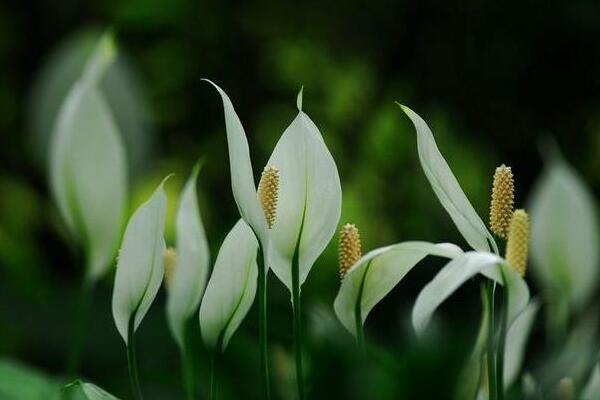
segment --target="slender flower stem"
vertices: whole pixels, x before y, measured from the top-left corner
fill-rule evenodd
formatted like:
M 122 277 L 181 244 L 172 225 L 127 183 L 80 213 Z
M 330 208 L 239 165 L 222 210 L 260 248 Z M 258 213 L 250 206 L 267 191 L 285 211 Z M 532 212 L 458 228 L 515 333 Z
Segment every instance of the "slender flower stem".
M 299 274 L 299 247 L 297 243 L 292 262 L 292 294 L 293 316 L 293 324 L 296 364 L 296 376 L 298 388 L 298 396 L 299 400 L 304 400 L 304 383 L 302 361 L 302 329 L 301 306 Z
M 75 323 L 72 342 L 69 351 L 67 362 L 67 376 L 72 377 L 77 375 L 80 366 L 82 349 L 85 344 L 85 339 L 88 321 L 93 298 L 94 285 L 94 281 L 87 276 L 87 273 L 83 279 L 79 294 L 75 318 Z
M 270 392 L 269 365 L 268 354 L 267 329 L 267 272 L 262 251 L 262 246 L 260 246 L 258 250 L 258 282 L 257 282 L 259 314 L 259 338 L 260 356 L 261 370 L 263 374 L 263 382 L 265 393 L 265 399 L 270 400 L 271 397 Z
M 366 359 L 366 350 L 364 336 L 364 330 L 362 320 L 362 312 L 361 305 L 364 286 L 366 276 L 366 272 L 362 279 L 355 307 L 356 338 L 359 351 L 360 354 L 363 359 Z M 370 266 L 370 261 L 368 266 L 367 264 L 367 272 Z
M 135 311 L 131 316 L 128 325 L 128 335 L 127 350 L 128 366 L 130 378 L 132 393 L 134 400 L 142 400 L 143 398 L 140 385 L 139 380 L 135 347 Z
M 217 400 L 217 377 L 218 359 L 219 351 L 217 348 L 211 357 L 211 364 L 210 387 L 210 400 Z
M 195 384 L 193 354 L 194 354 L 191 337 L 190 324 L 191 321 L 188 321 L 185 326 L 183 334 L 184 335 L 183 339 L 184 343 L 181 353 L 182 371 L 186 396 L 187 400 L 193 400 L 195 397 Z
M 498 340 L 497 353 L 497 376 L 496 380 L 498 385 L 497 389 L 498 395 L 498 400 L 504 400 L 504 360 L 505 346 L 508 324 L 507 317 L 508 319 L 508 289 L 506 285 L 502 291 L 502 307 L 500 317 L 500 331 Z
M 497 396 L 498 388 L 496 369 L 495 338 L 495 304 L 494 300 L 495 288 L 495 283 L 488 281 L 486 284 L 486 293 L 490 307 L 489 324 L 487 350 L 487 368 L 488 378 L 489 400 L 498 400 Z

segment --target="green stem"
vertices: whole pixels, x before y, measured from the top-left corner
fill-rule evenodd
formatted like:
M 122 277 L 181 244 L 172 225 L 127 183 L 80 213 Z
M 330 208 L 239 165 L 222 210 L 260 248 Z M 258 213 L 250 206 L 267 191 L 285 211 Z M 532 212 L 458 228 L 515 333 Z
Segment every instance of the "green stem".
M 494 300 L 495 288 L 495 282 L 488 281 L 486 284 L 486 291 L 488 302 L 490 306 L 489 325 L 487 345 L 487 365 L 489 396 L 489 400 L 498 400 L 497 395 L 497 382 L 495 348 L 495 304 Z
M 500 317 L 500 332 L 498 340 L 497 353 L 497 372 L 498 396 L 498 400 L 504 400 L 504 359 L 505 347 L 508 324 L 507 318 L 508 310 L 508 289 L 505 283 L 504 289 L 502 292 L 502 307 Z
M 85 343 L 86 330 L 88 322 L 93 296 L 94 284 L 93 280 L 88 278 L 86 274 L 83 280 L 81 286 L 78 299 L 75 317 L 75 322 L 72 342 L 69 351 L 67 359 L 67 377 L 74 377 L 78 372 L 80 366 L 82 350 Z
M 183 337 L 183 347 L 181 353 L 182 371 L 186 396 L 187 400 L 193 400 L 195 396 L 195 387 L 193 353 L 190 326 L 190 321 L 187 322 L 184 328 Z
M 210 387 L 210 400 L 216 400 L 217 398 L 217 381 L 218 355 L 218 351 L 220 350 L 217 350 L 212 354 L 211 359 L 211 364 Z
M 356 338 L 357 344 L 361 357 L 366 357 L 366 351 L 364 337 L 364 333 L 363 326 L 361 322 L 360 311 L 360 305 L 357 305 L 356 310 Z
M 258 250 L 258 278 L 257 289 L 258 291 L 259 336 L 260 358 L 261 370 L 263 374 L 263 382 L 266 399 L 271 400 L 270 389 L 269 368 L 268 355 L 267 328 L 267 273 L 261 246 Z
M 304 400 L 304 383 L 302 361 L 302 330 L 301 307 L 299 275 L 299 247 L 297 243 L 292 262 L 292 295 L 293 317 L 294 345 L 295 343 L 296 371 L 296 376 L 298 388 L 298 396 L 299 400 Z
M 127 352 L 128 366 L 132 393 L 134 400 L 142 400 L 143 398 L 139 381 L 137 363 L 135 348 L 135 311 L 130 318 L 128 325 L 128 333 Z
M 364 330 L 362 320 L 362 311 L 361 307 L 364 285 L 368 271 L 370 266 L 370 261 L 368 266 L 367 264 L 366 271 L 362 278 L 356 303 L 355 308 L 356 337 L 358 349 L 361 356 L 364 360 L 366 357 L 366 350 L 364 338 Z

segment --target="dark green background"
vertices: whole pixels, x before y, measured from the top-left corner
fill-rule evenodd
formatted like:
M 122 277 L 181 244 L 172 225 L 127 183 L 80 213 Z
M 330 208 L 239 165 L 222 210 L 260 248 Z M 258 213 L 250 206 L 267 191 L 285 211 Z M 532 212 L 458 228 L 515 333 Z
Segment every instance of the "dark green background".
M 266 2 L 155 0 L 115 1 L 2 1 L 0 7 L 0 352 L 57 375 L 63 372 L 82 269 L 49 195 L 42 147 L 35 147 L 32 108 L 39 71 L 62 42 L 84 30 L 113 27 L 122 53 L 136 74 L 149 109 L 142 150 L 134 162 L 132 207 L 169 171 L 178 173 L 169 190 L 174 196 L 197 158 L 206 158 L 199 182 L 203 216 L 214 259 L 220 242 L 238 217 L 231 193 L 222 108 L 216 92 L 199 79 L 210 78 L 227 90 L 247 131 L 256 173 L 265 162 L 278 137 L 295 116 L 295 95 L 304 84 L 304 110 L 314 119 L 337 163 L 342 182 L 344 202 L 341 222 L 354 221 L 361 230 L 365 250 L 407 239 L 464 243 L 433 194 L 419 166 L 413 128 L 394 103 L 395 99 L 410 106 L 428 121 L 442 151 L 478 212 L 486 219 L 492 171 L 501 162 L 512 166 L 517 181 L 517 204 L 523 207 L 532 184 L 541 171 L 540 144 L 551 136 L 596 192 L 600 189 L 600 3 L 592 1 L 424 1 Z M 338 286 L 335 239 L 315 265 L 303 291 L 306 319 L 308 377 L 311 399 L 448 399 L 460 366 L 471 349 L 479 317 L 479 286 L 473 281 L 441 309 L 433 339 L 416 344 L 408 319 L 416 294 L 441 265 L 436 259 L 422 264 L 375 309 L 367 323 L 367 339 L 374 346 L 371 366 L 357 364 L 351 339 L 331 317 L 332 305 Z M 119 396 L 129 398 L 125 352 L 110 315 L 112 274 L 97 287 L 82 370 L 83 376 Z M 142 385 L 149 399 L 181 398 L 178 353 L 164 322 L 164 296 L 161 292 L 138 332 Z M 254 308 L 227 350 L 223 381 L 223 398 L 260 398 L 255 312 Z M 292 358 L 291 313 L 288 293 L 274 277 L 270 282 L 270 334 L 276 390 L 284 394 Z M 198 349 L 201 387 L 207 387 L 207 354 Z M 534 345 L 530 365 L 539 356 Z

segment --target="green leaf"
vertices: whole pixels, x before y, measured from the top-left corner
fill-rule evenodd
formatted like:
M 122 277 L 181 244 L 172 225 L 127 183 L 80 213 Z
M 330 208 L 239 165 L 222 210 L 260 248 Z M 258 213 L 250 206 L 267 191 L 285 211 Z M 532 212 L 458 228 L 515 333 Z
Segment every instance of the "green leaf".
M 88 277 L 95 280 L 105 274 L 111 263 L 119 241 L 122 223 L 125 214 L 127 190 L 127 175 L 126 158 L 123 144 L 111 111 L 97 86 L 98 81 L 114 57 L 111 39 L 104 37 L 89 62 L 80 79 L 72 88 L 60 109 L 52 137 L 50 163 L 50 180 L 52 192 L 60 212 L 71 232 L 84 247 L 87 260 L 87 271 Z
M 507 332 L 504 361 L 505 362 L 504 371 L 504 387 L 509 388 L 512 383 L 516 381 L 520 373 L 525 353 L 527 343 L 537 315 L 540 307 L 540 303 L 537 299 L 533 299 L 522 312 L 514 321 Z
M 72 394 L 74 389 L 78 391 L 81 397 L 86 400 L 119 400 L 119 399 L 101 388 L 91 383 L 80 381 L 82 380 L 77 380 L 63 387 L 63 391 Z
M 589 300 L 597 287 L 599 274 L 599 262 L 598 245 L 600 241 L 594 200 L 588 188 L 575 171 L 562 160 L 558 159 L 550 162 L 536 186 L 530 202 L 531 232 L 532 275 L 541 287 L 556 296 L 562 296 L 567 299 L 572 307 L 579 308 Z
M 7 359 L 0 359 L 0 398 L 8 400 L 58 400 L 60 397 L 60 385 L 56 381 L 33 369 L 18 362 Z
M 167 317 L 171 331 L 178 345 L 183 349 L 184 342 L 183 335 L 186 322 L 196 311 L 204 292 L 209 271 L 209 265 L 210 261 L 208 244 L 201 218 L 197 200 L 196 183 L 200 165 L 196 165 L 182 192 L 176 218 L 176 245 L 177 251 L 176 264 L 168 292 L 167 305 Z
M 264 213 L 258 199 L 249 150 L 248 143 L 245 132 L 240 120 L 235 111 L 232 103 L 228 96 L 219 86 L 208 80 L 205 80 L 215 87 L 221 96 L 224 110 L 229 156 L 232 189 L 234 198 L 242 218 L 251 227 L 258 237 L 262 245 L 265 249 L 268 247 L 269 239 L 267 224 Z
M 281 136 L 267 164 L 278 168 L 280 180 L 276 220 L 271 230 L 271 266 L 276 276 L 292 291 L 292 262 L 297 243 L 299 254 L 299 284 L 302 285 L 316 260 L 325 248 L 335 233 L 341 212 L 341 186 L 336 164 L 315 124 L 304 112 L 300 111 L 297 116 Z M 302 105 L 302 92 L 298 96 L 298 107 Z
M 589 379 L 582 392 L 581 400 L 595 400 L 600 392 L 600 364 L 597 364 L 594 369 Z
M 162 181 L 148 201 L 141 205 L 132 216 L 126 228 L 118 259 L 112 302 L 113 317 L 118 330 L 126 344 L 130 317 L 135 314 L 135 323 L 134 330 L 138 327 L 151 305 L 160 287 L 164 273 L 163 262 L 163 256 L 166 249 L 164 237 L 164 231 L 166 207 L 166 195 L 163 187 L 167 177 Z
M 467 252 L 449 262 L 421 291 L 414 306 L 412 316 L 413 325 L 418 335 L 422 334 L 436 309 L 452 294 L 474 275 L 481 274 L 501 285 L 505 285 L 508 292 L 508 326 L 510 326 L 517 316 L 523 311 L 529 300 L 529 290 L 524 280 L 514 269 L 506 264 L 505 260 L 491 253 L 483 252 Z
M 423 170 L 441 204 L 449 214 L 458 229 L 467 242 L 473 249 L 481 251 L 490 251 L 490 244 L 496 250 L 496 245 L 493 237 L 469 201 L 439 150 L 431 131 L 423 119 L 409 108 L 398 103 L 400 107 L 412 121 L 416 129 L 417 137 L 418 153 Z
M 429 255 L 449 258 L 453 258 L 463 254 L 461 249 L 451 244 L 436 244 L 424 242 L 404 242 L 374 250 L 366 254 L 352 267 L 348 271 L 342 282 L 334 303 L 334 307 L 337 317 L 349 332 L 356 336 L 357 319 L 356 310 L 358 304 L 360 304 L 361 326 L 365 321 L 368 315 L 375 305 L 385 297 L 404 277 L 418 263 L 424 258 Z
M 243 220 L 239 220 L 226 237 L 220 249 L 200 307 L 199 317 L 202 336 L 206 345 L 221 352 L 225 350 L 230 339 L 245 317 L 253 302 L 256 292 L 258 270 L 256 260 L 258 248 L 258 243 L 251 229 Z

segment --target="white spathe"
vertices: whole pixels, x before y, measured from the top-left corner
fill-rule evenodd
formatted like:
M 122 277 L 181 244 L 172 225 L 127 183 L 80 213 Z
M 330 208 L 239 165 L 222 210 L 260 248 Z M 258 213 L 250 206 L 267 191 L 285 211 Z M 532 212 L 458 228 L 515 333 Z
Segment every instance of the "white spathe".
M 86 279 L 96 280 L 105 274 L 111 265 L 120 239 L 122 223 L 126 213 L 127 195 L 127 170 L 124 146 L 112 113 L 97 84 L 114 58 L 112 37 L 104 35 L 86 66 L 81 77 L 69 92 L 59 112 L 52 136 L 50 154 L 50 179 L 51 189 L 60 212 L 73 236 L 83 246 L 86 259 Z
M 166 308 L 167 312 L 167 318 L 171 332 L 180 348 L 184 350 L 184 333 L 185 325 L 189 319 L 197 310 L 206 286 L 210 264 L 209 248 L 198 205 L 196 189 L 196 183 L 200 167 L 199 163 L 194 168 L 182 191 L 180 198 L 176 216 L 176 263 L 168 292 Z
M 258 273 L 256 259 L 258 248 L 258 243 L 252 230 L 241 218 L 226 237 L 220 249 L 200 307 L 199 318 L 202 337 L 207 346 L 218 351 L 224 351 L 230 339 L 239 326 L 249 310 L 255 298 Z
M 164 237 L 164 233 L 166 206 L 166 195 L 163 187 L 166 177 L 150 198 L 138 208 L 131 218 L 126 228 L 119 254 L 113 292 L 112 305 L 113 317 L 118 330 L 127 345 L 128 339 L 128 331 L 130 319 L 135 315 L 133 330 L 138 327 L 151 305 L 160 287 L 164 275 L 163 258 L 166 247 Z

